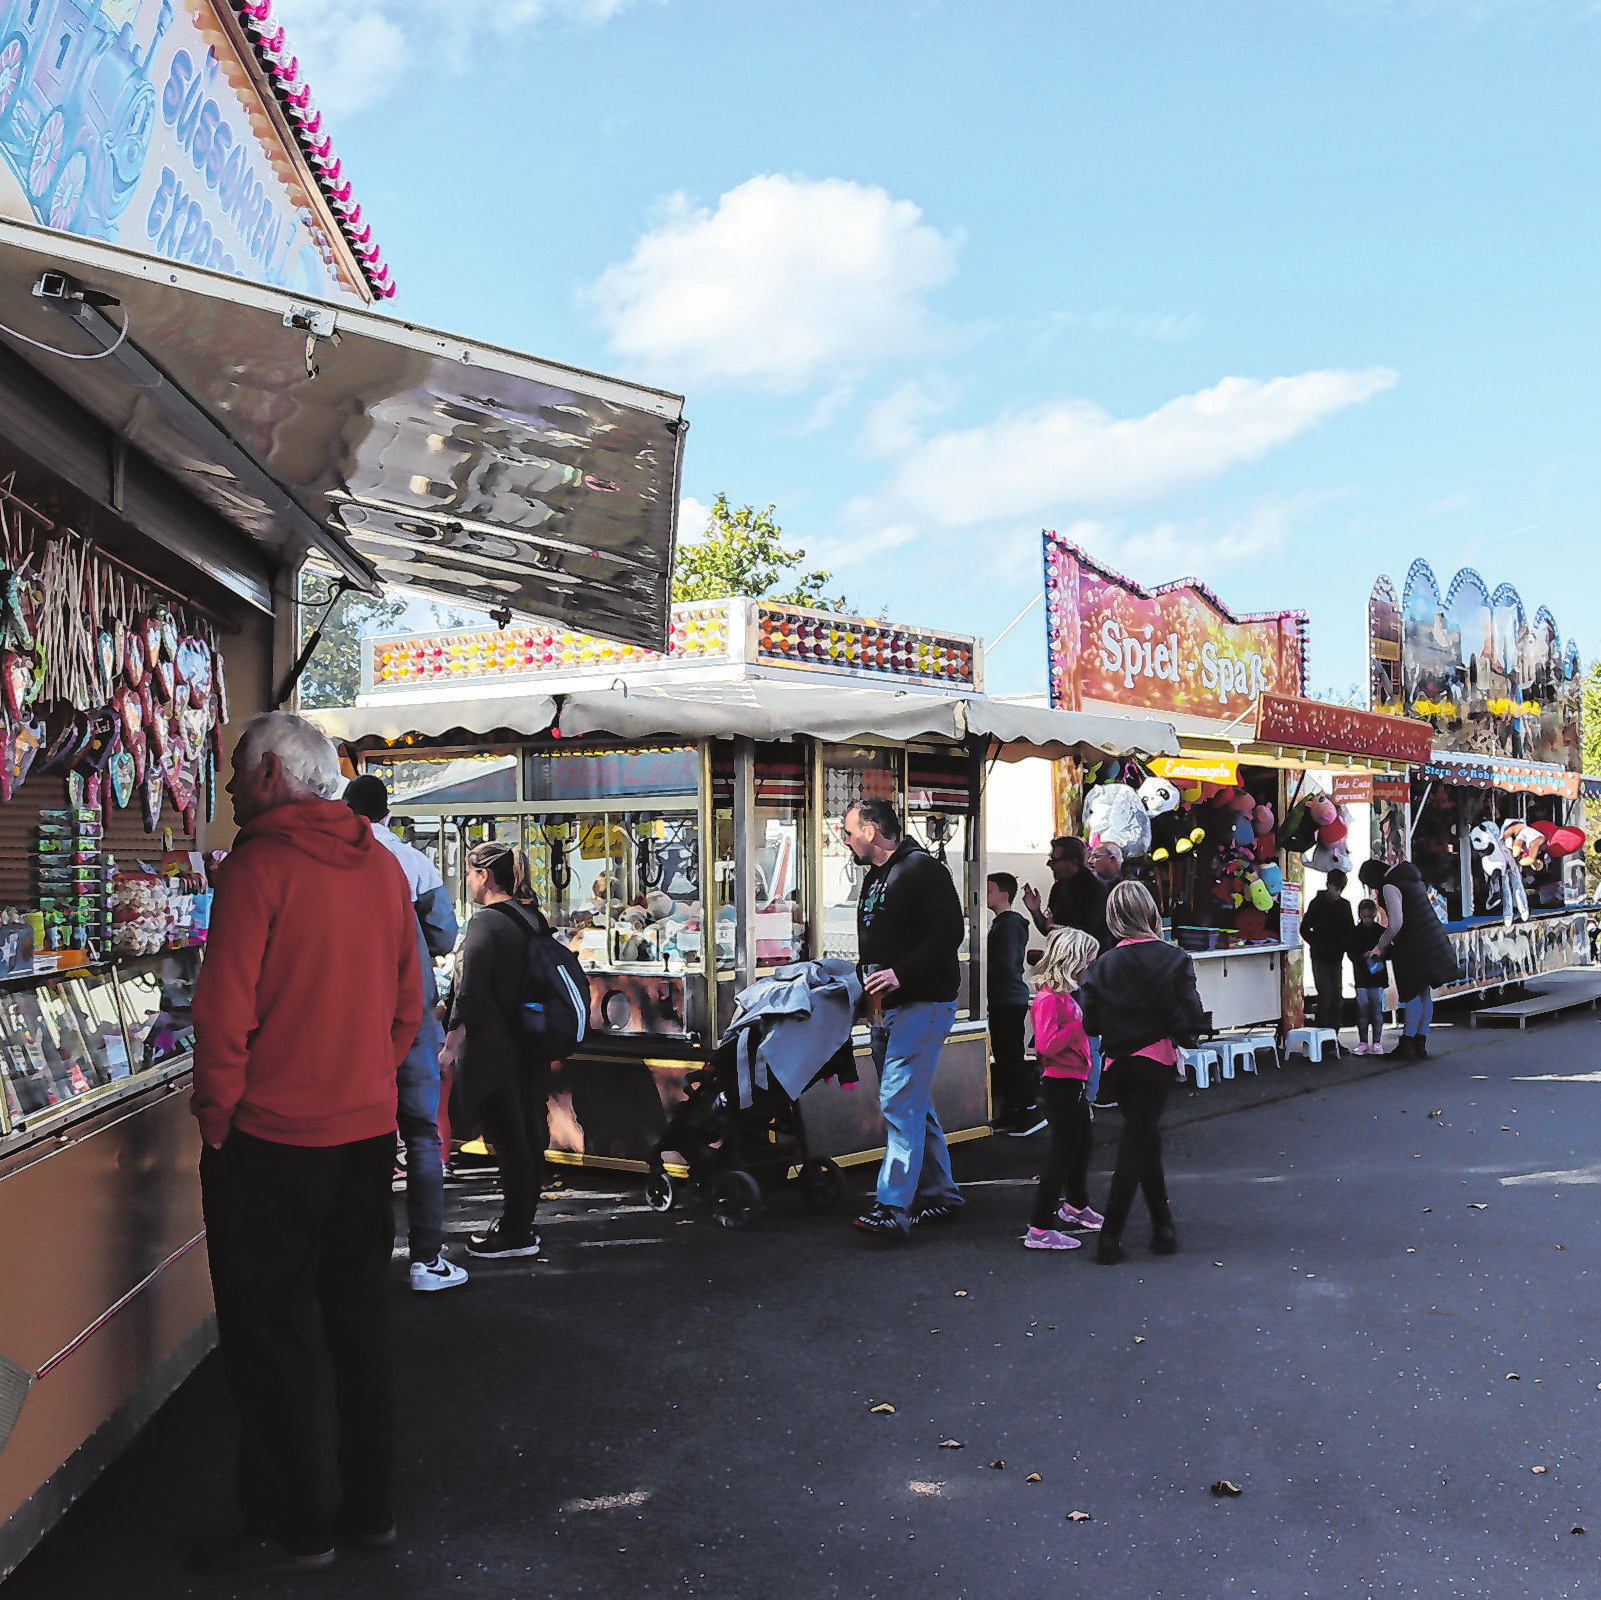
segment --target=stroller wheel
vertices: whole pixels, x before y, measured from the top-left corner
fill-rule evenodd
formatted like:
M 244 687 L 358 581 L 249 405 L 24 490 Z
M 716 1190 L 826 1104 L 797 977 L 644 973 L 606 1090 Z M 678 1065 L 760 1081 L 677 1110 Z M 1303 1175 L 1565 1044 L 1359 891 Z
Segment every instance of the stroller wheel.
M 663 1170 L 658 1169 L 651 1172 L 648 1177 L 645 1192 L 646 1203 L 654 1212 L 663 1213 L 672 1210 L 676 1197 L 674 1184 L 670 1175 Z
M 844 1196 L 845 1187 L 842 1171 L 832 1159 L 818 1158 L 803 1163 L 796 1178 L 803 1202 L 808 1209 L 820 1215 L 830 1214 L 837 1208 Z
M 760 1210 L 762 1202 L 761 1191 L 755 1180 L 745 1171 L 733 1170 L 723 1174 L 718 1180 L 712 1194 L 711 1203 L 716 1220 L 723 1226 L 734 1229 L 741 1228 Z

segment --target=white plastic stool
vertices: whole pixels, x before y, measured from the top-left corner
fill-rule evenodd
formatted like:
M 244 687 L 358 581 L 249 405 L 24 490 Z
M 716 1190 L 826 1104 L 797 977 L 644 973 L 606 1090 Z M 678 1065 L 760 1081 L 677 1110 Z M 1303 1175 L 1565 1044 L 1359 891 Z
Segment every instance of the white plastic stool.
M 1336 1030 L 1312 1028 L 1291 1029 L 1287 1037 L 1285 1050 L 1286 1056 L 1299 1045 L 1310 1062 L 1321 1062 L 1324 1043 L 1332 1044 L 1338 1051 L 1338 1036 Z
M 1182 1065 L 1193 1072 L 1197 1088 L 1206 1089 L 1210 1084 L 1210 1070 L 1217 1067 L 1219 1058 L 1218 1051 L 1210 1046 L 1193 1049 L 1182 1049 L 1178 1052 Z
M 1264 1049 L 1272 1051 L 1275 1067 L 1281 1066 L 1277 1037 L 1272 1034 L 1246 1035 L 1237 1042 L 1246 1052 L 1247 1070 L 1257 1074 L 1255 1058 L 1257 1052 Z
M 1226 1081 L 1235 1078 L 1237 1068 L 1255 1074 L 1256 1070 L 1253 1043 L 1247 1039 L 1221 1038 L 1208 1042 L 1207 1048 L 1216 1049 L 1220 1055 L 1221 1075 Z

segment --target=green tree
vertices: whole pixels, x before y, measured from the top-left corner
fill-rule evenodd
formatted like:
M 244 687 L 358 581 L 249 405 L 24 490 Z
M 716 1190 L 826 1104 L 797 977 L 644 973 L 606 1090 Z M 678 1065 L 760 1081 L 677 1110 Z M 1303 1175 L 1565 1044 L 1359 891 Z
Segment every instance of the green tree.
M 794 571 L 805 559 L 805 550 L 785 548 L 772 504 L 759 513 L 754 506 L 731 507 L 725 493 L 717 494 L 709 528 L 701 540 L 679 546 L 673 577 L 672 596 L 675 603 L 738 596 L 761 598 L 835 612 L 847 612 L 851 609 L 844 595 L 828 597 L 823 590 L 833 582 L 832 573 L 823 569 L 795 575 Z M 775 592 L 775 586 L 790 578 L 795 586 L 786 592 Z
M 303 645 L 326 610 L 320 643 L 310 660 L 300 682 L 300 704 L 309 709 L 351 706 L 360 690 L 361 638 L 368 634 L 396 630 L 396 625 L 407 609 L 406 600 L 347 591 L 328 611 L 328 604 L 337 589 L 338 579 L 309 571 L 301 577 L 301 640 Z

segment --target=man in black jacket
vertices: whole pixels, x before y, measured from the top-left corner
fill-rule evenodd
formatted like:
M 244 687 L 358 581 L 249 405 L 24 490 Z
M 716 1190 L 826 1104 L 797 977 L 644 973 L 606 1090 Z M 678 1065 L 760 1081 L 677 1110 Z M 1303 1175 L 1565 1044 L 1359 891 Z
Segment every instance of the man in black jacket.
M 872 1023 L 871 1039 L 887 1133 L 875 1204 L 854 1222 L 859 1230 L 887 1241 L 904 1238 L 912 1225 L 957 1220 L 964 1202 L 953 1177 L 945 1137 L 932 1103 L 933 1083 L 943 1045 L 955 1017 L 959 980 L 958 951 L 965 933 L 962 903 L 948 871 L 915 841 L 902 837 L 901 821 L 889 801 L 866 798 L 850 807 L 843 820 L 842 837 L 859 863 L 869 868 L 858 903 L 858 956 L 870 1004 L 882 1005 L 882 1016 Z
M 1312 898 L 1301 923 L 1301 939 L 1309 946 L 1316 997 L 1314 1027 L 1338 1031 L 1342 1020 L 1345 961 L 1354 940 L 1355 926 L 1351 907 L 1343 896 L 1348 880 L 1344 872 L 1336 868 L 1328 873 L 1325 888 Z

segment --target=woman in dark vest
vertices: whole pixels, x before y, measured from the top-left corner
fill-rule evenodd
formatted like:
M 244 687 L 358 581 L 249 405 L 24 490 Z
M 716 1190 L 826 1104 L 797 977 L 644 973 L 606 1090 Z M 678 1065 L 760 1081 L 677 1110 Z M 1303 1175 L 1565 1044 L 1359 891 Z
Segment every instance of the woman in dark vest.
M 1388 868 L 1380 861 L 1370 859 L 1359 868 L 1359 881 L 1381 898 L 1387 926 L 1372 954 L 1391 961 L 1398 995 L 1403 1007 L 1403 1035 L 1393 1053 L 1419 1059 L 1426 1056 L 1427 1036 L 1432 1016 L 1432 986 L 1452 982 L 1460 976 L 1460 965 L 1448 938 L 1429 901 L 1420 873 L 1412 863 L 1404 860 Z

